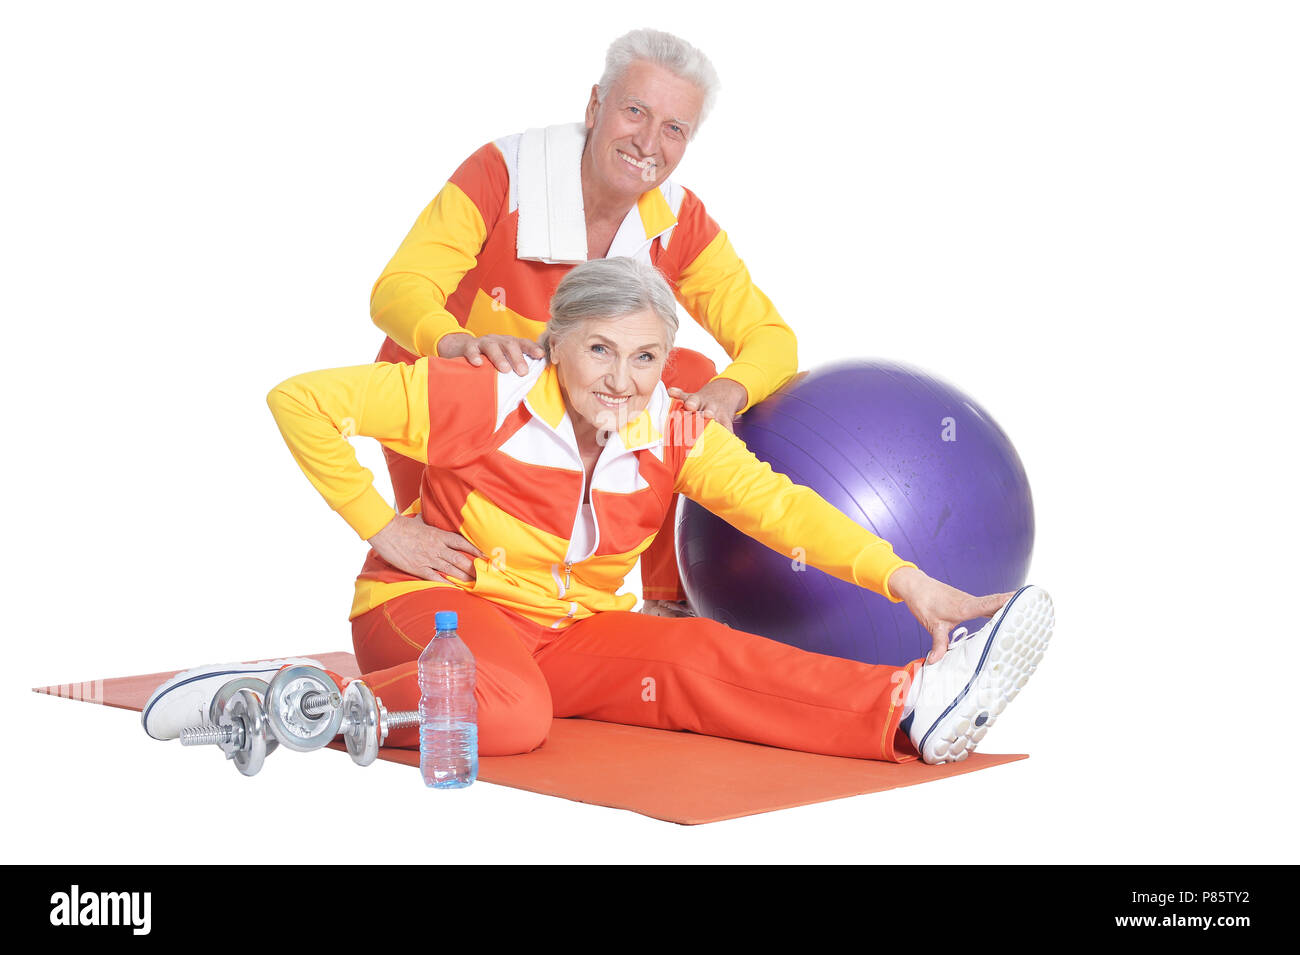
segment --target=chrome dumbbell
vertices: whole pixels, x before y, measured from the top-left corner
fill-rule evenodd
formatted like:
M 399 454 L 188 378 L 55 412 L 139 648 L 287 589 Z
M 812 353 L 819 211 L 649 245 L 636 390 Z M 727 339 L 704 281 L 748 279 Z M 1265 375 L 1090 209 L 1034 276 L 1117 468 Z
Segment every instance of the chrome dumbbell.
M 209 706 L 209 723 L 181 730 L 180 739 L 183 746 L 217 745 L 244 775 L 251 776 L 259 772 L 267 756 L 282 742 L 287 748 L 305 752 L 325 745 L 336 735 L 341 718 L 341 699 L 336 686 L 325 672 L 313 667 L 299 665 L 282 668 L 270 682 L 248 677 L 231 680 L 218 689 Z M 310 695 L 318 696 L 327 705 L 334 704 L 327 714 L 303 711 L 302 701 Z
M 269 685 L 266 700 L 267 718 L 274 736 L 288 747 L 300 751 L 309 751 L 325 746 L 341 733 L 350 755 L 357 764 L 364 766 L 372 763 L 392 730 L 419 725 L 418 711 L 389 712 L 363 680 L 350 681 L 341 699 L 337 686 L 323 670 L 307 665 L 294 665 L 281 670 Z
M 278 741 L 266 723 L 264 701 L 268 691 L 267 681 L 243 676 L 223 684 L 209 704 L 209 723 L 181 730 L 180 741 L 183 746 L 217 745 L 244 775 L 252 776 L 259 772 L 265 760 L 278 747 Z
M 180 741 L 183 746 L 216 745 L 233 761 L 241 774 L 251 776 L 259 772 L 269 752 L 274 749 L 275 741 L 270 735 L 261 700 L 254 690 L 246 686 L 233 687 L 228 691 L 224 686 L 218 694 L 226 699 L 215 722 L 181 730 Z
M 333 680 L 321 669 L 301 664 L 283 668 L 268 684 L 246 677 L 224 684 L 210 704 L 210 724 L 181 731 L 181 745 L 218 745 L 245 775 L 254 775 L 278 743 L 302 753 L 323 747 L 341 733 L 353 762 L 365 767 L 374 761 L 391 731 L 419 724 L 418 711 L 389 712 L 363 681 L 353 680 L 341 696 Z
M 389 713 L 383 703 L 363 680 L 354 680 L 347 686 L 343 699 L 343 711 L 342 730 L 346 746 L 350 756 L 357 765 L 366 766 L 374 761 L 391 731 L 419 725 L 419 711 L 396 711 Z
M 313 666 L 299 664 L 284 667 L 270 680 L 265 699 L 266 714 L 273 736 L 286 747 L 299 752 L 308 752 L 325 746 L 339 734 L 343 718 L 342 698 L 338 687 L 325 671 Z
M 241 677 L 228 682 L 221 687 L 211 701 L 209 708 L 209 720 L 212 726 L 220 726 L 225 707 L 239 689 L 250 689 L 260 701 L 265 701 L 268 685 L 265 680 L 249 677 Z M 278 747 L 278 740 L 268 734 L 266 741 L 266 755 L 268 756 Z

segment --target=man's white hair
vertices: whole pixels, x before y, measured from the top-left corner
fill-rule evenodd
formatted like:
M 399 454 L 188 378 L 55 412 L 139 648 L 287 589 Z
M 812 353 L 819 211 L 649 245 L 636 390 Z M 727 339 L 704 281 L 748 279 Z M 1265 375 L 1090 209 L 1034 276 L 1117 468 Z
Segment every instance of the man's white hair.
M 635 61 L 648 61 L 697 86 L 703 95 L 700 113 L 691 135 L 696 133 L 711 110 L 720 87 L 719 78 L 712 64 L 705 54 L 682 39 L 665 32 L 645 28 L 632 31 L 616 39 L 607 50 L 604 72 L 598 84 L 598 100 L 603 101 L 607 93 Z

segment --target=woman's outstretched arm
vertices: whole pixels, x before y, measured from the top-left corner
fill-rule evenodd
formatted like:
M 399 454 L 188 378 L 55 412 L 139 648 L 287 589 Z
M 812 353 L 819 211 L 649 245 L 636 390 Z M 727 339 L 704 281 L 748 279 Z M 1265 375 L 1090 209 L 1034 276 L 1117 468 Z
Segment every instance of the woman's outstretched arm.
M 912 562 L 899 557 L 889 543 L 845 515 L 810 488 L 795 483 L 756 458 L 739 439 L 714 422 L 691 425 L 692 415 L 683 415 L 677 426 L 687 435 L 694 426 L 698 431 L 678 472 L 676 489 L 770 548 L 839 578 L 870 590 L 894 602 L 903 602 L 934 639 L 929 660 L 936 661 L 944 655 L 952 627 L 965 620 L 992 614 L 1010 599 L 1010 594 L 974 597 L 926 575 Z

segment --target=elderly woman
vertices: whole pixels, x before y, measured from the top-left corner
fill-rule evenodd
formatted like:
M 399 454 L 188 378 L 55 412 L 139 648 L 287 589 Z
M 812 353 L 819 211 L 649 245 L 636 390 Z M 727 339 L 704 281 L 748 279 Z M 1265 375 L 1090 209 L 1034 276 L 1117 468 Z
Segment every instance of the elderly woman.
M 964 758 L 1032 671 L 1049 632 L 1046 594 L 1039 589 L 975 598 L 931 578 L 822 499 L 759 462 L 732 433 L 669 396 L 660 377 L 677 328 L 673 293 L 654 266 L 619 257 L 579 265 L 558 285 L 541 343 L 546 357 L 530 360 L 526 376 L 460 360 L 422 359 L 410 365 L 385 363 L 299 375 L 272 389 L 268 403 L 297 462 L 323 497 L 372 547 L 357 582 L 351 616 L 356 656 L 363 676 L 390 709 L 414 709 L 418 703 L 417 657 L 433 636 L 435 611 L 457 611 L 461 635 L 476 657 L 480 754 L 525 754 L 545 742 L 553 717 L 578 717 L 701 733 L 832 755 L 901 761 L 920 755 L 932 763 Z M 685 494 L 780 552 L 803 547 L 809 564 L 907 605 L 935 637 L 929 665 L 877 666 L 816 654 L 699 618 L 657 618 L 629 612 L 636 597 L 618 592 L 626 575 L 660 528 L 675 492 Z M 418 501 L 398 516 L 376 490 L 347 442 L 350 434 L 365 435 L 425 464 Z M 460 565 L 471 579 L 449 575 L 420 532 L 429 522 L 455 528 L 485 556 Z M 958 621 L 996 614 L 985 629 L 948 649 L 947 634 Z M 151 705 L 145 728 L 165 736 L 165 706 Z M 417 746 L 416 729 L 394 731 L 388 745 Z
M 720 374 L 705 355 L 678 348 L 660 363 L 665 384 L 692 409 L 729 427 L 733 416 L 770 395 L 797 371 L 795 335 L 753 280 L 729 239 L 696 194 L 670 179 L 717 98 L 718 77 L 706 55 L 683 40 L 665 32 L 639 29 L 618 38 L 609 47 L 601 80 L 590 89 L 582 121 L 529 130 L 487 143 L 465 159 L 419 217 L 372 288 L 371 319 L 387 336 L 376 360 L 409 363 L 423 356 L 486 361 L 528 377 L 527 356 L 542 357 L 537 341 L 548 319 L 547 304 L 560 280 L 577 263 L 607 257 L 632 256 L 663 270 L 683 307 L 720 345 L 732 360 Z M 642 556 L 643 612 L 664 615 L 686 614 L 674 555 L 671 509 L 664 531 Z M 482 557 L 455 527 L 434 522 L 421 529 L 425 549 L 451 577 L 473 574 L 460 569 L 462 555 Z M 385 448 L 397 506 L 402 510 L 420 494 L 424 463 Z

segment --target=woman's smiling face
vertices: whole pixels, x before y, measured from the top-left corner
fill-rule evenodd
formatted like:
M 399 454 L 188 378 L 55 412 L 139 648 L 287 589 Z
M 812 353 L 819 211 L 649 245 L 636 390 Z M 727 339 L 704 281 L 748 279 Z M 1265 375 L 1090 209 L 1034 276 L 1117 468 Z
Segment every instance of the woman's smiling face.
M 550 358 L 556 368 L 565 402 L 580 441 L 602 431 L 614 431 L 635 418 L 645 409 L 661 377 L 668 350 L 663 322 L 649 308 L 619 318 L 611 319 L 589 319 L 550 345 Z

